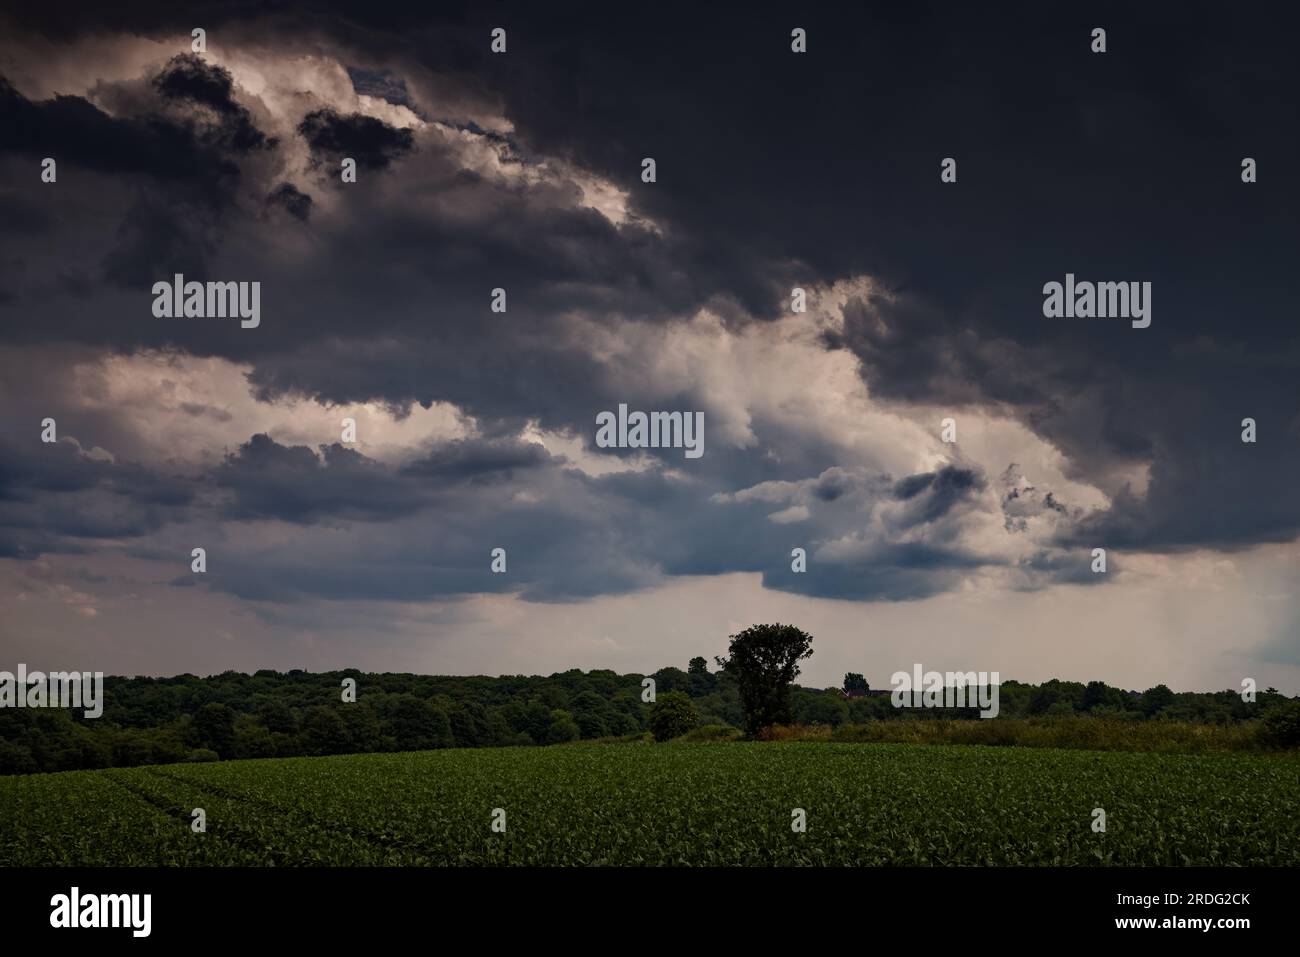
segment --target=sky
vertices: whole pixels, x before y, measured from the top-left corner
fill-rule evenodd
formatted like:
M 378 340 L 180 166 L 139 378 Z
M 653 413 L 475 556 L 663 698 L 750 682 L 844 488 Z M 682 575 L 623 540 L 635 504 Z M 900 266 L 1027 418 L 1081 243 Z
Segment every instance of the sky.
M 1300 342 L 1293 293 L 1300 207 L 1296 173 L 1298 65 L 1278 23 L 1206 5 L 1009 5 L 995 12 L 952 5 L 592 8 L 502 4 L 126 4 L 0 11 L 0 662 L 152 675 L 287 668 L 509 674 L 604 668 L 640 673 L 726 653 L 728 636 L 755 622 L 792 622 L 815 636 L 800 683 L 828 687 L 853 670 L 881 688 L 896 669 L 977 670 L 1026 681 L 1101 679 L 1127 688 L 1238 689 L 1244 679 L 1300 694 Z M 599 444 L 597 417 L 620 408 L 703 416 L 703 453 Z M 1149 282 L 1150 321 L 1045 316 L 1045 283 Z M 259 319 L 157 316 L 154 284 L 184 281 L 258 283 Z

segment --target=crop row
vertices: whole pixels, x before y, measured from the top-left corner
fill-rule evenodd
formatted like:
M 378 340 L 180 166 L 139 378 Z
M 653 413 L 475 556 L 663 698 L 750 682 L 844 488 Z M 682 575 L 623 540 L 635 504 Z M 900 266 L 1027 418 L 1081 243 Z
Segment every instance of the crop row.
M 1189 756 L 961 747 L 796 743 L 520 748 L 280 759 L 72 773 L 0 779 L 0 851 L 10 863 L 449 865 L 464 864 L 925 865 L 1300 864 L 1300 761 L 1256 755 Z M 207 832 L 192 833 L 190 809 L 206 811 Z M 806 813 L 807 832 L 792 831 L 792 810 Z M 1105 810 L 1106 833 L 1093 830 L 1095 808 Z M 505 833 L 492 831 L 493 811 L 505 813 Z

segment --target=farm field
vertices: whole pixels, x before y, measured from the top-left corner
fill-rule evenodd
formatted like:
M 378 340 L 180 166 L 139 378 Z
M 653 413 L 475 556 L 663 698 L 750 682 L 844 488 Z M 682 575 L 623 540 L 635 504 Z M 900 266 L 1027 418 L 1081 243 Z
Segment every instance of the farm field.
M 1105 865 L 1295 865 L 1300 863 L 1300 761 L 1286 757 L 1234 754 L 1196 756 L 954 746 L 788 742 L 506 748 L 257 760 L 74 772 L 0 778 L 0 863 L 7 865 Z M 206 811 L 207 833 L 191 832 L 191 809 Z M 506 833 L 490 829 L 494 807 L 506 811 Z M 1093 833 L 1092 811 L 1105 809 L 1107 833 Z M 793 808 L 806 811 L 806 833 L 791 830 Z

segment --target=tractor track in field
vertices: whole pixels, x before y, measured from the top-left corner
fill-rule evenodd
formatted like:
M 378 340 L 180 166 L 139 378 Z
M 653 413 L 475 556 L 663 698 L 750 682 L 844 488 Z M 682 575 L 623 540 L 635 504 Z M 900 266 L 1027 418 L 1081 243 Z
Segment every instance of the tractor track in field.
M 192 808 L 187 809 L 182 804 L 165 802 L 115 775 L 107 774 L 106 779 L 114 785 L 148 806 L 156 810 L 165 817 L 174 818 L 189 832 L 192 821 Z M 219 829 L 205 832 L 207 837 L 221 844 L 263 855 L 269 850 L 261 843 L 240 831 L 237 827 L 224 825 Z
M 263 808 L 293 820 L 300 820 L 305 825 L 317 827 L 327 831 L 343 832 L 358 840 L 386 847 L 395 847 L 414 852 L 421 858 L 421 862 L 429 866 L 443 865 L 447 856 L 446 848 L 434 846 L 424 841 L 398 837 L 394 835 L 345 823 L 295 808 L 289 808 L 275 802 L 250 796 L 221 786 L 205 782 L 201 783 L 181 775 L 169 773 L 159 768 L 141 768 L 152 776 L 192 787 L 201 792 L 206 791 L 226 800 Z

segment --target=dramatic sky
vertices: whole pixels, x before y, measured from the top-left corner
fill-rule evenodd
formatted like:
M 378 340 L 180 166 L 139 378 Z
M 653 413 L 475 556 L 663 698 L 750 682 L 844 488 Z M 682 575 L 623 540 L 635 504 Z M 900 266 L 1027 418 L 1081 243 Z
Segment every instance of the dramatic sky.
M 804 684 L 836 684 L 848 669 L 883 687 L 894 669 L 985 670 L 1024 680 L 1100 678 L 1126 687 L 1237 688 L 1242 678 L 1300 693 L 1300 337 L 1294 293 L 1300 212 L 1297 62 L 1291 34 L 1266 17 L 1183 4 L 1165 9 L 887 5 L 879 10 L 629 5 L 559 14 L 554 5 L 127 4 L 43 5 L 0 15 L 0 664 L 152 674 L 291 667 L 494 674 L 601 668 L 641 672 L 725 652 L 728 634 L 757 621 L 795 622 L 816 637 Z M 596 415 L 619 407 L 704 413 L 704 454 L 596 447 Z M 154 317 L 152 285 L 173 277 L 261 283 L 261 322 Z M 1043 317 L 1043 284 L 1079 280 L 1151 282 L 1152 323 Z M 1107 53 L 1090 52 L 1092 28 L 1107 29 Z M 808 53 L 790 51 L 792 28 L 807 30 Z M 190 571 L 192 548 L 207 549 L 207 573 Z M 957 159 L 957 183 L 940 182 L 943 158 Z M 1259 182 L 1242 183 L 1242 158 L 1256 159 Z M 506 29 L 507 52 L 490 51 L 492 28 Z M 356 159 L 357 182 L 341 181 L 342 158 Z M 791 310 L 792 288 L 807 290 L 807 312 Z M 1243 418 L 1257 420 L 1258 441 L 1241 441 Z M 56 420 L 58 442 L 40 441 L 44 418 Z M 807 549 L 807 572 L 790 570 L 795 547 Z M 192 28 L 206 30 L 206 52 L 191 52 Z M 490 310 L 494 288 L 507 290 L 507 312 Z M 941 441 L 942 419 L 956 420 L 957 442 Z M 41 182 L 43 158 L 56 160 L 57 181 Z M 1107 573 L 1090 570 L 1097 547 L 1107 549 Z M 496 547 L 508 554 L 504 575 L 489 568 Z

